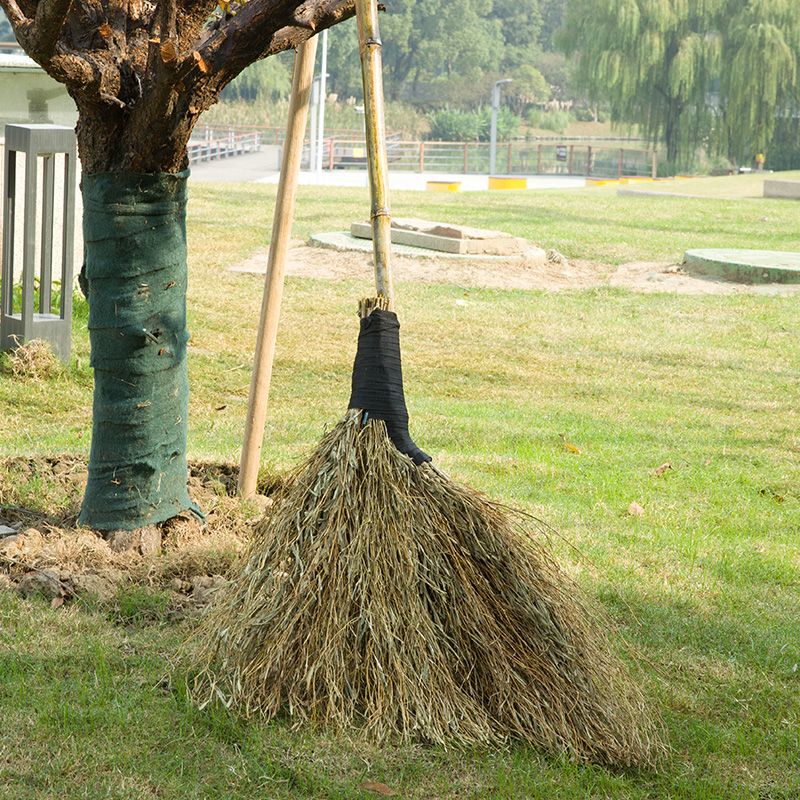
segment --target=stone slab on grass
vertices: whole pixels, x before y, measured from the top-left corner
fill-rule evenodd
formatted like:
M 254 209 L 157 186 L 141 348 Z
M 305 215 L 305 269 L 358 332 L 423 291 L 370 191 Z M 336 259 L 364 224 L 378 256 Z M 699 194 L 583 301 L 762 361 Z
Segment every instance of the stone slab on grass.
M 683 264 L 693 273 L 713 276 L 734 282 L 752 284 L 783 283 L 800 283 L 800 252 L 792 252 L 734 249 L 695 249 L 685 251 Z
M 772 179 L 766 179 L 764 182 L 764 197 L 790 199 L 796 199 L 800 200 L 800 181 Z
M 486 230 L 445 223 L 434 222 L 413 218 L 397 218 L 392 220 L 392 243 L 424 248 L 446 253 L 464 255 L 522 255 L 529 247 L 528 241 L 504 232 Z M 351 233 L 354 237 L 372 239 L 372 225 L 368 222 L 351 224 Z

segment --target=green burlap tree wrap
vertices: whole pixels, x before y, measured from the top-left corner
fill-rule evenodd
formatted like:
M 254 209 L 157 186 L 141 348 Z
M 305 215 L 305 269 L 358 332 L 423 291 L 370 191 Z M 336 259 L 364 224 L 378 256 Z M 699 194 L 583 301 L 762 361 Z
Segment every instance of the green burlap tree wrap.
M 100 173 L 82 177 L 85 261 L 80 281 L 88 299 L 91 360 L 94 371 L 93 429 L 88 481 L 79 522 L 98 530 L 134 529 L 166 520 L 193 506 L 188 494 L 186 451 L 188 400 L 186 305 L 187 259 L 185 224 L 188 172 L 177 174 Z

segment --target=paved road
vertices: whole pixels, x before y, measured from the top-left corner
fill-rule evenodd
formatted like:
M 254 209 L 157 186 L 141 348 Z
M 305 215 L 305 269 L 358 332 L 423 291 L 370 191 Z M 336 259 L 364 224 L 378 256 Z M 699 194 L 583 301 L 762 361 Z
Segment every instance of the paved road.
M 262 147 L 260 151 L 227 158 L 199 163 L 191 166 L 190 181 L 205 182 L 251 182 L 262 181 L 274 176 L 276 181 L 280 168 L 280 146 L 269 145 Z
M 262 151 L 193 165 L 190 174 L 190 181 L 201 182 L 244 182 L 277 183 L 279 179 L 281 147 L 273 145 L 262 146 Z M 461 181 L 461 191 L 488 191 L 488 174 L 468 174 L 400 171 L 389 170 L 389 190 L 413 190 L 426 191 L 428 181 Z M 312 185 L 368 187 L 366 170 L 354 169 L 322 170 L 320 177 L 306 169 L 300 173 L 299 181 L 300 185 Z M 585 187 L 585 178 L 572 176 L 528 176 L 528 189 Z

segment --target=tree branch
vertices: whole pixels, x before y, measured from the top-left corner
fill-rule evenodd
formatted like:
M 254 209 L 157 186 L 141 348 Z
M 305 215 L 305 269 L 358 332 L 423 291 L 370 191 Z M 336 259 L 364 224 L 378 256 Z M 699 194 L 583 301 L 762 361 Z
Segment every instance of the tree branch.
M 186 167 L 186 143 L 201 112 L 217 102 L 220 90 L 252 62 L 294 47 L 324 29 L 354 15 L 354 0 L 246 0 L 235 12 L 209 24 L 218 0 L 0 0 L 24 49 L 54 78 L 67 85 L 79 108 L 78 138 L 83 166 L 88 173 L 105 171 L 174 172 Z
M 217 0 L 182 0 L 178 12 L 179 33 L 183 52 L 187 52 L 196 46 L 196 40 L 212 15 L 217 5 Z
M 49 64 L 72 4 L 73 0 L 40 0 L 37 6 L 33 25 L 26 28 L 22 35 L 26 41 L 22 42 L 27 53 L 45 68 Z
M 175 45 L 176 35 L 177 5 L 175 0 L 161 0 L 162 6 L 161 31 L 162 49 L 166 41 L 172 41 Z
M 278 0 L 250 0 L 239 12 L 198 45 L 197 49 L 219 89 L 223 87 L 240 73 L 249 64 L 260 59 L 297 46 L 315 34 L 353 16 L 355 12 L 354 0 L 313 0 L 300 4 Z
M 21 30 L 32 24 L 32 21 L 27 18 L 20 8 L 15 0 L 0 0 L 0 6 L 4 11 L 16 35 Z
M 127 44 L 128 0 L 109 0 L 108 9 L 108 13 L 111 31 L 110 43 L 121 52 L 124 52 Z

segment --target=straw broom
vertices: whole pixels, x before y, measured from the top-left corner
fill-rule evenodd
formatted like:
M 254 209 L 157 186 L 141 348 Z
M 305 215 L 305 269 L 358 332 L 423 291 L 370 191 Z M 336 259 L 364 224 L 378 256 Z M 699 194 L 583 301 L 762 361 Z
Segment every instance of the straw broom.
M 416 740 L 442 744 L 492 744 L 517 739 L 549 752 L 614 766 L 651 765 L 660 747 L 645 701 L 617 657 L 602 620 L 578 599 L 581 592 L 555 564 L 541 540 L 525 531 L 522 517 L 457 484 L 415 451 L 413 458 L 399 450 L 389 434 L 396 421 L 385 422 L 356 406 L 329 432 L 277 497 L 270 513 L 257 526 L 249 550 L 227 587 L 219 592 L 200 629 L 192 692 L 198 704 L 219 702 L 268 719 L 285 712 L 298 720 L 335 728 L 359 727 L 371 741 Z M 381 269 L 388 273 L 384 161 L 380 160 L 380 114 L 370 117 L 368 100 L 367 131 L 379 158 L 367 150 L 377 180 L 372 180 L 377 286 L 389 291 L 376 300 L 362 302 L 362 335 L 375 316 L 390 314 L 391 283 L 381 282 Z M 379 41 L 374 2 L 357 4 L 366 97 L 374 101 Z

